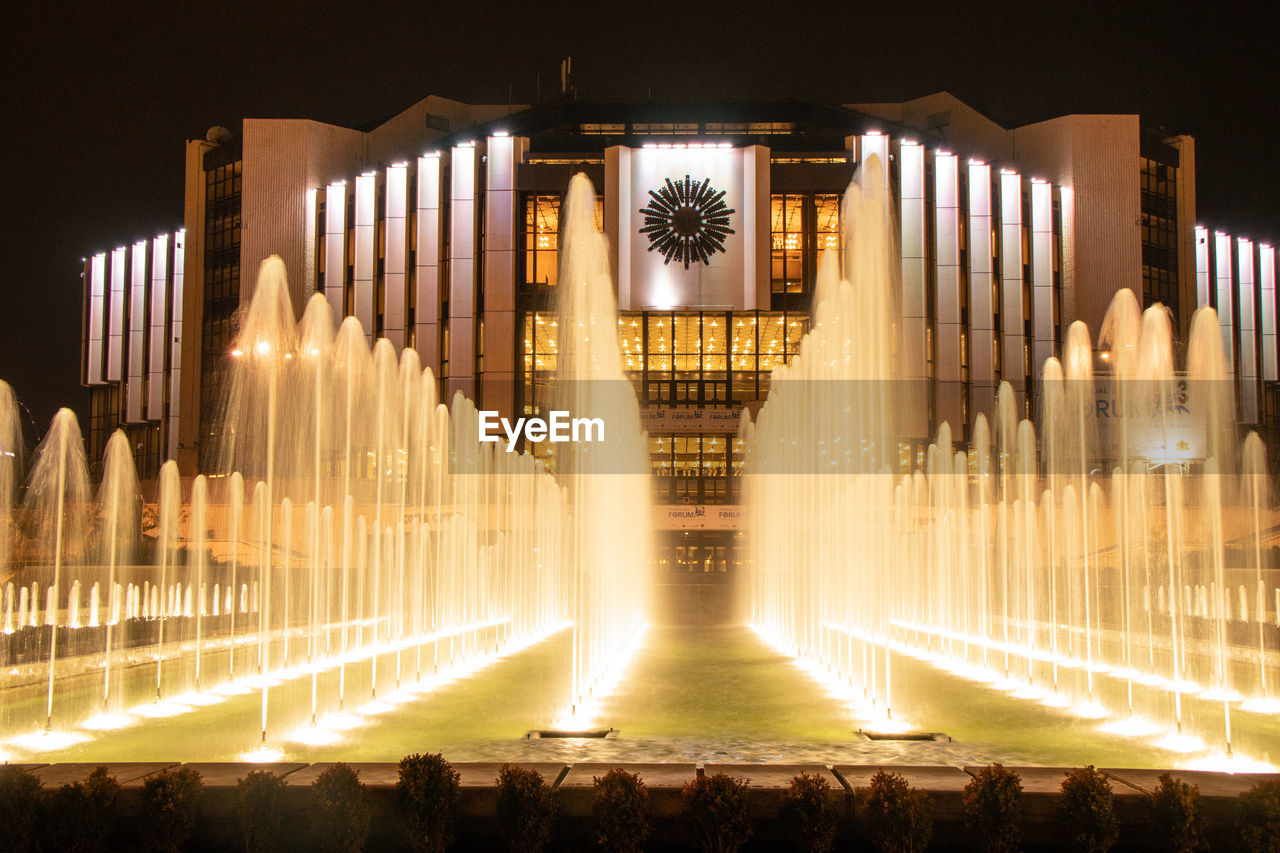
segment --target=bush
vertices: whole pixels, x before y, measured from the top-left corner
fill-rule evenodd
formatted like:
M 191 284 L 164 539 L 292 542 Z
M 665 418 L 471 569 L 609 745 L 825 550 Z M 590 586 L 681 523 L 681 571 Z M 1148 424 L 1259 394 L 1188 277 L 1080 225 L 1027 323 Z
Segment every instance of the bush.
M 401 759 L 396 788 L 402 815 L 409 828 L 413 849 L 422 853 L 441 853 L 451 842 L 459 794 L 459 775 L 440 754 L 413 754 Z
M 540 853 L 548 842 L 558 805 L 552 790 L 540 773 L 535 770 L 504 764 L 499 771 L 497 782 L 497 814 L 501 828 L 513 853 Z
M 1237 824 L 1246 847 L 1254 853 L 1280 853 L 1280 780 L 1271 780 L 1258 783 L 1238 797 L 1237 808 Z
M 73 853 L 95 853 L 112 849 L 115 823 L 114 806 L 120 787 L 104 766 L 99 766 L 84 781 L 64 785 L 48 796 L 48 818 L 45 822 L 48 836 L 48 849 Z
M 1061 787 L 1059 814 L 1063 841 L 1072 849 L 1086 853 L 1103 853 L 1111 848 L 1118 839 L 1118 822 L 1114 813 L 1114 799 L 1112 789 L 1104 775 L 1091 766 L 1071 770 L 1065 777 Z
M 900 774 L 878 771 L 871 779 L 868 788 L 860 791 L 860 797 L 865 813 L 868 834 L 875 847 L 884 853 L 919 853 L 927 848 L 932 832 L 932 800 L 926 792 L 912 788 Z
M 1156 835 L 1163 849 L 1180 853 L 1193 853 L 1208 849 L 1208 844 L 1205 838 L 1205 822 L 1203 800 L 1197 786 L 1187 784 L 1167 773 L 1159 775 L 1159 786 L 1152 795 L 1151 802 Z
M 321 846 L 336 853 L 358 853 L 364 849 L 371 818 L 371 812 L 367 799 L 367 789 L 359 780 L 358 773 L 344 763 L 337 763 L 320 773 L 313 784 L 312 789 L 318 802 L 318 817 L 317 828 L 320 834 Z
M 816 853 L 826 853 L 833 848 L 837 825 L 837 811 L 830 798 L 831 787 L 825 777 L 818 775 L 811 776 L 803 773 L 792 779 L 782 803 L 782 817 L 798 843 L 800 849 Z
M 17 853 L 36 849 L 35 831 L 39 823 L 42 789 L 42 783 L 36 776 L 24 768 L 10 765 L 0 765 L 0 826 L 8 850 Z
M 982 768 L 966 786 L 963 793 L 963 805 L 966 828 L 987 853 L 1015 853 L 1019 848 L 1022 832 L 1022 787 L 1019 775 L 998 763 Z
M 593 813 L 597 840 L 601 848 L 618 853 L 638 853 L 650 829 L 648 791 L 640 776 L 615 767 L 601 777 L 593 777 L 594 789 Z
M 199 772 L 187 767 L 179 767 L 175 769 L 162 771 L 143 783 L 143 809 L 140 825 L 148 847 L 163 853 L 176 853 L 184 848 L 194 828 L 204 787 Z
M 284 839 L 285 792 L 287 785 L 284 779 L 266 770 L 254 770 L 236 783 L 236 811 L 247 853 L 269 853 L 281 849 Z
M 752 833 L 747 808 L 747 782 L 720 772 L 709 777 L 700 776 L 683 786 L 682 791 L 686 813 L 693 827 L 696 839 L 704 853 L 733 853 L 739 850 Z

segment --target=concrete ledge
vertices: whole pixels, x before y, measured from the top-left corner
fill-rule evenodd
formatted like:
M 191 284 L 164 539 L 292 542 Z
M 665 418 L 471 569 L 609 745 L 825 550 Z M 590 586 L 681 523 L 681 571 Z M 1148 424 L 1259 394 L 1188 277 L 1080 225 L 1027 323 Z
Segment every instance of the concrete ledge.
M 143 779 L 167 768 L 179 766 L 176 762 L 106 762 L 99 764 L 54 764 L 41 766 L 34 771 L 45 787 L 53 788 L 72 783 L 84 781 L 99 766 L 107 767 L 108 775 L 114 778 L 123 787 L 140 787 Z

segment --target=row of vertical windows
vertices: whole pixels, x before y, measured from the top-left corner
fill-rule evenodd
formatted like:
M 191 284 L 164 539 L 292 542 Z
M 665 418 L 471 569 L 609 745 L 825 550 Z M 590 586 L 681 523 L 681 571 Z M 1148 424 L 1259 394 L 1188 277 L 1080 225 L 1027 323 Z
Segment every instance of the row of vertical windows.
M 644 406 L 724 406 L 758 400 L 767 395 L 772 370 L 793 360 L 810 323 L 807 313 L 763 311 L 643 311 L 621 313 L 618 330 L 623 364 Z M 553 312 L 531 312 L 524 314 L 520 344 L 523 382 L 522 408 L 525 414 L 538 413 L 551 403 L 552 385 L 558 362 L 558 320 Z
M 237 161 L 206 171 L 205 236 L 203 264 L 205 285 L 201 337 L 200 426 L 202 464 L 207 470 L 213 461 L 213 440 L 218 431 L 216 419 L 227 373 L 229 353 L 238 330 L 241 274 L 240 268 L 242 160 Z
M 1179 309 L 1178 276 L 1177 168 L 1146 158 L 1141 158 L 1141 228 L 1143 275 L 1142 289 L 1144 305 L 1162 303 L 1170 307 L 1176 315 Z

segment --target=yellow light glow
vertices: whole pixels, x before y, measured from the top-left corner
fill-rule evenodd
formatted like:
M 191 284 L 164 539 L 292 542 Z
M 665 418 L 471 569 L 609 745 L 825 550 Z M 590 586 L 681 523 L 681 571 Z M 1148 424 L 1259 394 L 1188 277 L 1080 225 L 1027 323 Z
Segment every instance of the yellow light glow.
M 284 757 L 284 753 L 282 749 L 267 746 L 265 744 L 255 749 L 242 753 L 239 757 L 240 761 L 248 763 L 274 763 L 282 761 Z

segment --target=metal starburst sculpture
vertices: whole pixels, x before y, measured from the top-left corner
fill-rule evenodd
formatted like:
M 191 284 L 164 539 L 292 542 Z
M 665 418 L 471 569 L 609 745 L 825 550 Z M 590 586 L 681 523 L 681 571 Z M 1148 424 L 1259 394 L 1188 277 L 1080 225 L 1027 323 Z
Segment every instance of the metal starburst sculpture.
M 686 270 L 695 260 L 707 264 L 714 253 L 724 251 L 724 238 L 735 231 L 729 227 L 730 217 L 735 211 L 724 204 L 725 192 L 711 188 L 709 177 L 700 183 L 693 182 L 687 174 L 682 182 L 665 179 L 665 186 L 649 191 L 651 199 L 648 205 L 638 211 L 645 216 L 645 226 L 639 230 L 650 240 L 649 251 L 659 251 L 668 265 L 673 259 L 682 262 Z

